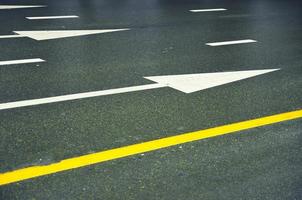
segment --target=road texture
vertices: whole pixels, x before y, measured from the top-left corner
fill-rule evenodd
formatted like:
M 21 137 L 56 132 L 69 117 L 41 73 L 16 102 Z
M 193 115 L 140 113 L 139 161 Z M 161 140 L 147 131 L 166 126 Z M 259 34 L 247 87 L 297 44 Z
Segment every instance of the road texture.
M 0 10 L 1 35 L 13 35 L 13 31 L 62 30 L 131 29 L 125 31 L 39 41 L 28 38 L 14 38 L 0 39 L 0 61 L 40 58 L 47 62 L 0 66 L 0 103 L 119 88 L 154 83 L 142 77 L 151 76 L 270 69 L 281 69 L 274 72 L 188 94 L 167 87 L 149 90 L 10 109 L 0 111 L 0 174 L 37 165 L 48 165 L 70 158 L 185 133 L 302 109 L 302 2 L 298 0 L 165 0 L 19 0 L 3 0 L 0 5 L 47 5 L 47 7 L 22 9 Z M 292 120 L 162 149 L 29 179 L 0 186 L 0 200 L 24 199 L 105 199 L 159 199 L 200 200 L 245 199 L 302 200 L 302 118 Z M 252 39 L 258 42 L 212 47 L 205 43 L 241 40 Z M 41 20 L 29 20 L 24 17 L 76 15 L 80 18 Z M 189 12 L 193 9 L 211 9 L 224 7 L 226 11 L 200 12 Z

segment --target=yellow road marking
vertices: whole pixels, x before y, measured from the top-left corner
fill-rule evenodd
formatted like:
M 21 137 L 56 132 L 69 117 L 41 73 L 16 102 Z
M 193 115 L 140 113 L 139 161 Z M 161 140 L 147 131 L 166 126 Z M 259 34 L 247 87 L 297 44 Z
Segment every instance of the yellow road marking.
M 113 149 L 81 156 L 60 161 L 60 162 L 44 166 L 34 166 L 0 174 L 0 185 L 3 185 L 37 177 L 86 166 L 107 161 L 142 153 L 156 150 L 172 146 L 190 142 L 208 138 L 232 133 L 249 129 L 295 119 L 302 118 L 302 110 L 294 111 L 265 117 L 221 126 L 204 130 L 197 131 L 155 140 L 132 145 Z

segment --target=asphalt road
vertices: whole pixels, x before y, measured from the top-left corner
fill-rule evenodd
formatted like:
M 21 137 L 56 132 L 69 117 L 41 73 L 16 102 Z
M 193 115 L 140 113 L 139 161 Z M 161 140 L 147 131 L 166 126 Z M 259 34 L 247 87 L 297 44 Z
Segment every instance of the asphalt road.
M 13 1 L 5 0 L 0 4 L 39 5 L 49 5 L 45 8 L 0 10 L 1 35 L 11 35 L 12 31 L 33 30 L 113 29 L 128 28 L 132 30 L 112 33 L 38 41 L 27 38 L 0 39 L 0 61 L 33 58 L 40 58 L 47 61 L 42 63 L 0 66 L 0 103 L 148 84 L 153 83 L 142 77 L 151 76 L 281 68 L 281 70 L 244 80 L 197 92 L 186 94 L 170 88 L 164 88 L 12 109 L 0 111 L 0 173 L 35 165 L 45 165 L 69 158 L 151 140 L 285 112 L 302 109 L 302 2 L 298 0 L 144 0 L 47 0 Z M 27 199 L 192 199 L 247 199 L 298 200 L 302 198 L 302 118 L 213 138 L 207 139 L 71 170 L 0 186 L 0 200 Z M 255 39 L 257 43 L 211 47 L 205 43 L 236 40 Z M 24 17 L 45 15 L 79 15 L 77 19 L 28 20 Z M 191 13 L 189 9 L 226 8 L 226 11 Z

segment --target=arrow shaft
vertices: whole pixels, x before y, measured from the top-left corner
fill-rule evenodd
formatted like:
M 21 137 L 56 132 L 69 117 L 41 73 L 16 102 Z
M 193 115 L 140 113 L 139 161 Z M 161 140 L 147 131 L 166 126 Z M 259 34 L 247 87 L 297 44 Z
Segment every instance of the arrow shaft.
M 44 98 L 35 99 L 18 101 L 5 103 L 1 103 L 0 106 L 0 110 L 12 109 L 15 108 L 31 106 L 58 102 L 69 101 L 79 99 L 89 98 L 94 97 L 110 95 L 139 91 L 153 89 L 165 87 L 167 86 L 157 83 L 153 83 L 155 84 L 150 84 L 138 86 L 134 86 L 121 88 L 113 89 L 98 91 L 89 92 L 73 94 L 57 96 Z
M 14 38 L 19 38 L 26 37 L 28 36 L 18 35 L 2 35 L 1 34 L 0 39 Z

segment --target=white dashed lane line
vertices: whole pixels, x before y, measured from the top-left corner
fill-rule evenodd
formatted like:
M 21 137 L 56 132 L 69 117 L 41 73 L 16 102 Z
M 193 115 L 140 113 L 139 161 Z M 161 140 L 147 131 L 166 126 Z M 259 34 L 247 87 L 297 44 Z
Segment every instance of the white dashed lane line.
M 18 9 L 29 8 L 33 8 L 48 7 L 45 5 L 0 5 L 0 10 L 13 9 Z
M 0 66 L 7 65 L 11 65 L 20 64 L 33 63 L 44 62 L 46 61 L 39 58 L 33 58 L 35 59 L 30 59 L 14 60 L 4 61 L 0 61 Z
M 79 18 L 79 16 L 73 15 L 67 15 L 65 16 L 44 16 L 30 17 L 26 17 L 26 19 L 33 20 L 40 20 L 55 19 L 64 19 L 75 18 Z
M 211 46 L 221 46 L 230 45 L 239 44 L 250 43 L 254 43 L 258 41 L 250 39 L 246 39 L 244 40 L 228 41 L 221 42 L 207 43 L 206 44 L 206 45 Z
M 228 9 L 222 8 L 217 8 L 215 9 L 202 9 L 190 10 L 190 12 L 214 12 L 221 11 L 225 11 Z

